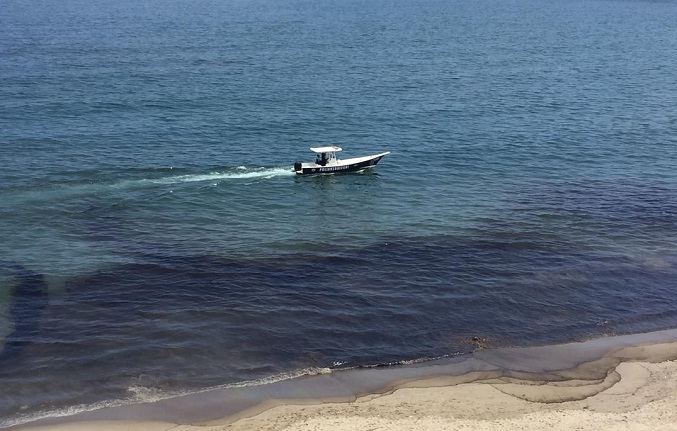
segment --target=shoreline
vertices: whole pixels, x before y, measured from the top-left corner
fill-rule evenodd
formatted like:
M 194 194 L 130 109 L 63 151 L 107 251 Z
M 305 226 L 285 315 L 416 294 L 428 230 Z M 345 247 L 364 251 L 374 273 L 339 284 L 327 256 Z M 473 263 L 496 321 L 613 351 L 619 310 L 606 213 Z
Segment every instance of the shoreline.
M 405 387 L 383 396 L 362 398 L 353 403 L 277 407 L 258 415 L 221 427 L 216 426 L 208 429 L 240 431 L 256 429 L 267 430 L 308 431 L 351 430 L 358 429 L 402 431 L 416 429 L 436 430 L 461 429 L 484 430 L 541 430 L 547 427 L 556 430 L 586 429 L 593 430 L 674 430 L 677 417 L 677 393 L 674 382 L 677 377 L 677 362 L 670 361 L 655 364 L 646 362 L 623 362 L 614 370 L 620 380 L 606 390 L 583 400 L 546 403 L 533 403 L 518 396 L 520 382 L 486 381 L 450 386 L 420 387 Z M 539 387 L 537 391 L 553 396 L 566 391 L 564 387 L 547 386 Z
M 253 430 L 333 430 L 366 429 L 386 430 L 459 428 L 484 430 L 507 429 L 571 429 L 577 426 L 583 429 L 674 429 L 677 416 L 677 329 L 651 333 L 604 338 L 562 345 L 477 351 L 467 357 L 453 358 L 406 366 L 352 370 L 308 376 L 256 387 L 222 389 L 149 403 L 96 410 L 67 417 L 46 419 L 9 428 L 18 430 L 51 431 L 97 429 L 106 431 L 129 430 Z

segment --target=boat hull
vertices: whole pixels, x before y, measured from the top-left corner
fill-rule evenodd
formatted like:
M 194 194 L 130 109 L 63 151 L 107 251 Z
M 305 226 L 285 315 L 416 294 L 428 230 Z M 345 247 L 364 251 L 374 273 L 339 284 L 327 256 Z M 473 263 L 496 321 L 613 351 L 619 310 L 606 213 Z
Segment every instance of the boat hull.
M 330 173 L 351 172 L 357 171 L 373 167 L 386 155 L 390 153 L 386 152 L 381 154 L 353 159 L 340 160 L 335 163 L 325 165 L 321 165 L 314 163 L 296 163 L 293 170 L 299 175 L 324 174 Z

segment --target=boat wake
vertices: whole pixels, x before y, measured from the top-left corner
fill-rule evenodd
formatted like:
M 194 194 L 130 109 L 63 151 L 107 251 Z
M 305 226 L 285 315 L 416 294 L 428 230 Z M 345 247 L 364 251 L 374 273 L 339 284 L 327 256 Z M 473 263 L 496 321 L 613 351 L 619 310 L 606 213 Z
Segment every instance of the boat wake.
M 206 174 L 189 174 L 149 180 L 146 181 L 156 184 L 171 184 L 195 182 L 219 181 L 231 179 L 235 180 L 242 179 L 266 179 L 284 176 L 293 176 L 294 172 L 288 167 L 266 168 L 248 168 L 244 166 L 240 166 L 236 168 L 231 168 L 225 172 L 213 172 Z
M 193 183 L 207 183 L 211 186 L 217 186 L 226 182 L 240 182 L 245 181 L 252 182 L 282 177 L 290 177 L 295 175 L 290 167 L 259 167 L 251 168 L 243 166 L 218 168 L 206 173 L 198 173 L 188 172 L 184 169 L 163 169 L 160 173 L 156 170 L 144 170 L 140 172 L 134 172 L 129 175 L 138 178 L 125 178 L 125 173 L 88 173 L 73 172 L 66 175 L 71 178 L 61 178 L 59 182 L 43 183 L 38 185 L 5 190 L 0 190 L 0 195 L 3 201 L 9 205 L 15 205 L 29 202 L 53 200 L 103 194 L 114 192 L 140 190 L 147 188 L 160 187 Z M 187 173 L 171 175 L 176 171 Z

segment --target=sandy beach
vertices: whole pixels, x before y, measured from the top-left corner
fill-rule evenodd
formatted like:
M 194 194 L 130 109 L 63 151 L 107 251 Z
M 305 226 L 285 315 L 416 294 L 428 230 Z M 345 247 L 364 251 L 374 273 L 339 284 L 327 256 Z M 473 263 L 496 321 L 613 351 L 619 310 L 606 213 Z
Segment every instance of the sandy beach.
M 393 431 L 416 430 L 613 430 L 677 430 L 677 362 L 668 359 L 660 362 L 640 360 L 645 357 L 658 358 L 672 357 L 676 351 L 675 343 L 625 348 L 592 363 L 595 368 L 602 363 L 616 363 L 607 369 L 605 378 L 579 379 L 591 362 L 569 371 L 570 378 L 547 381 L 530 379 L 528 375 L 496 376 L 479 374 L 464 376 L 470 383 L 458 383 L 458 379 L 440 377 L 402 382 L 384 393 L 362 396 L 347 402 L 322 402 L 310 400 L 269 403 L 243 413 L 239 417 L 191 425 L 180 425 L 164 422 L 126 421 L 84 421 L 21 429 L 48 431 L 83 430 L 125 431 L 158 430 L 189 431 L 199 430 L 216 431 L 274 430 L 295 431 L 384 430 Z

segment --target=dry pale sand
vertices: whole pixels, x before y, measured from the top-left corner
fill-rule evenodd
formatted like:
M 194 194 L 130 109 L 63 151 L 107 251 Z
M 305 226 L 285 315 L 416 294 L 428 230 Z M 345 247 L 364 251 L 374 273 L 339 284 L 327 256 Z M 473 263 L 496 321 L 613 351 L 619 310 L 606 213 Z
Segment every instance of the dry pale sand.
M 415 430 L 587 430 L 677 430 L 677 361 L 656 362 L 622 362 L 610 370 L 605 379 L 595 381 L 567 380 L 548 383 L 506 378 L 487 380 L 445 387 L 444 379 L 409 382 L 386 394 L 362 397 L 353 402 L 297 405 L 289 402 L 232 422 L 189 425 L 149 422 L 82 422 L 27 429 L 68 431 L 79 430 L 133 431 L 142 430 L 203 431 L 286 430 L 290 431 L 331 430 L 382 430 L 392 431 Z

